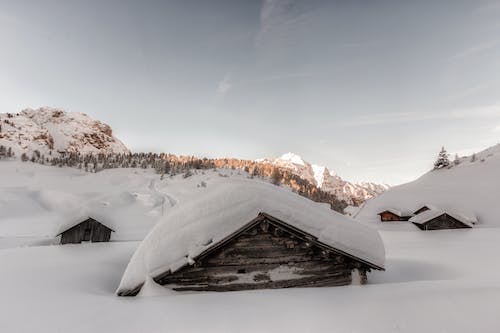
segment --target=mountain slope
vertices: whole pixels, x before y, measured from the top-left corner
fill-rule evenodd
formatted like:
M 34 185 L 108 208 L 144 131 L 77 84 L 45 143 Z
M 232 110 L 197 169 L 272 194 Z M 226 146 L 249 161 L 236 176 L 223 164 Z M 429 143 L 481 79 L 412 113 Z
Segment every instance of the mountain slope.
M 45 107 L 37 109 L 26 109 L 16 114 L 0 114 L 0 145 L 13 150 L 17 156 L 24 152 L 30 155 L 37 149 L 42 155 L 55 154 L 62 152 L 79 152 L 83 154 L 94 153 L 128 153 L 129 151 L 122 142 L 113 136 L 110 126 L 99 121 L 94 120 L 82 113 L 71 113 L 58 109 Z
M 445 168 L 428 172 L 418 179 L 409 183 L 391 188 L 390 190 L 371 200 L 367 201 L 365 205 L 357 215 L 357 219 L 365 221 L 378 221 L 378 213 L 383 210 L 389 208 L 414 211 L 424 204 L 429 204 L 463 213 L 467 215 L 476 215 L 479 220 L 479 225 L 500 225 L 500 206 L 497 201 L 500 196 L 500 145 L 496 145 L 474 155 L 460 158 L 458 165 L 453 165 L 449 168 Z
M 352 183 L 344 180 L 334 173 L 329 171 L 326 167 L 313 164 L 303 160 L 299 155 L 292 153 L 287 153 L 278 158 L 272 159 L 259 159 L 258 161 L 262 163 L 269 163 L 283 169 L 289 170 L 300 177 L 312 183 L 322 190 L 329 193 L 336 195 L 338 199 L 346 201 L 350 205 L 358 205 L 369 199 L 374 197 L 390 188 L 386 185 L 378 184 L 366 182 L 362 183 Z

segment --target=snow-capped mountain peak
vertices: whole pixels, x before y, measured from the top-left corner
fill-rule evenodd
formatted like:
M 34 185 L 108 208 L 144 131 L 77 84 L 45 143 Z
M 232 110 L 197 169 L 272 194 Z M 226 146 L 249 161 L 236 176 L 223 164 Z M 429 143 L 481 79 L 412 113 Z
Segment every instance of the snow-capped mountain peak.
M 269 163 L 281 168 L 291 171 L 298 176 L 312 183 L 322 190 L 326 192 L 334 194 L 340 199 L 345 201 L 351 205 L 357 205 L 387 190 L 388 186 L 372 183 L 351 183 L 344 180 L 335 173 L 329 171 L 326 167 L 310 163 L 306 161 L 299 155 L 294 153 L 288 152 L 280 157 L 273 159 L 259 159 L 258 162 Z
M 282 161 L 287 161 L 291 163 L 300 165 L 305 166 L 305 162 L 302 158 L 302 157 L 294 153 L 290 152 L 284 154 L 278 159 Z
M 0 113 L 0 145 L 11 149 L 17 155 L 24 153 L 30 154 L 36 150 L 43 155 L 52 155 L 65 152 L 79 152 L 83 154 L 96 153 L 129 153 L 128 149 L 121 141 L 114 137 L 110 126 L 99 121 L 91 119 L 87 114 L 67 112 L 61 109 L 46 107 L 35 109 L 26 109 L 17 114 L 5 113 Z

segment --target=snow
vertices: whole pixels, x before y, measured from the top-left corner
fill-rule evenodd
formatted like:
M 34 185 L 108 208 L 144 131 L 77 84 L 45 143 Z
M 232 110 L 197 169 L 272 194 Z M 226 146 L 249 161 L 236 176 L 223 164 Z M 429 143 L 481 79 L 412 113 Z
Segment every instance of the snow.
M 289 152 L 278 158 L 272 159 L 257 159 L 256 161 L 262 163 L 267 163 L 289 170 L 299 177 L 308 181 L 315 185 L 323 191 L 336 195 L 339 200 L 344 200 L 348 205 L 358 204 L 387 190 L 388 186 L 384 185 L 366 182 L 360 183 L 352 183 L 344 180 L 334 172 L 330 172 L 328 168 L 305 161 L 302 157 L 294 153 Z
M 414 216 L 408 221 L 410 222 L 420 224 L 425 223 L 431 220 L 444 214 L 447 214 L 456 219 L 460 221 L 470 227 L 473 227 L 474 224 L 477 223 L 477 219 L 473 216 L 467 216 L 461 213 L 447 210 L 447 211 L 435 208 L 430 208 L 430 209 L 420 213 L 420 214 Z
M 500 230 L 497 219 L 487 219 L 497 214 L 495 178 L 485 179 L 468 170 L 496 175 L 487 164 L 495 160 L 492 154 L 485 162 L 465 163 L 456 168 L 438 171 L 447 180 L 441 184 L 461 193 L 467 200 L 451 192 L 448 204 L 458 199 L 461 206 L 471 199 L 478 205 L 483 199 L 489 202 L 481 206 L 481 228 L 422 232 L 409 222 L 375 223 L 384 243 L 386 256 L 385 271 L 374 271 L 368 275 L 368 285 L 318 288 L 299 288 L 218 293 L 175 293 L 154 284 L 145 286 L 143 294 L 165 296 L 125 298 L 116 296 L 115 292 L 126 268 L 144 236 L 161 217 L 163 201 L 165 214 L 173 213 L 176 207 L 213 186 L 221 178 L 214 172 L 199 173 L 186 179 L 175 177 L 159 181 L 159 177 L 148 170 L 118 169 L 89 174 L 72 169 L 50 167 L 17 162 L 0 162 L 0 252 L 2 296 L 0 302 L 0 332 L 167 332 L 368 332 L 373 333 L 412 332 L 497 333 L 500 326 L 498 311 L 500 307 Z M 52 237 L 58 224 L 59 201 L 65 192 L 71 202 L 77 198 L 88 207 L 88 201 L 118 210 L 131 206 L 138 218 L 119 222 L 111 243 L 54 246 Z M 203 180 L 207 182 L 207 188 L 196 187 Z M 423 205 L 408 199 L 416 209 Z M 231 177 L 238 178 L 239 174 L 226 171 Z M 423 193 L 431 193 L 439 188 L 435 186 Z M 379 208 L 372 207 L 376 219 Z M 476 181 L 483 182 L 476 187 L 470 185 Z M 447 179 L 447 173 L 455 173 Z
M 476 162 L 470 162 L 471 157 L 463 157 L 459 165 L 429 172 L 413 182 L 394 187 L 377 197 L 366 202 L 361 211 L 357 214 L 356 219 L 366 222 L 379 222 L 378 213 L 390 207 L 397 209 L 403 209 L 415 211 L 425 205 L 430 205 L 444 211 L 463 215 L 473 220 L 477 217 L 479 227 L 494 226 L 500 226 L 500 206 L 497 201 L 500 196 L 500 144 L 476 154 Z
M 408 210 L 402 210 L 391 208 L 387 208 L 380 212 L 380 213 L 385 212 L 385 211 L 390 212 L 400 217 L 406 217 L 411 216 L 414 214 Z
M 69 112 L 59 109 L 46 107 L 35 109 L 27 109 L 15 114 L 0 113 L 0 121 L 2 128 L 0 135 L 0 145 L 11 148 L 18 157 L 25 151 L 30 158 L 32 152 L 36 150 L 47 157 L 52 150 L 53 157 L 61 151 L 79 152 L 83 154 L 110 153 L 130 153 L 123 143 L 112 135 L 112 130 L 108 125 L 92 119 L 88 115 L 81 113 Z
M 325 171 L 327 171 L 325 167 L 313 164 L 311 166 L 313 171 L 314 177 L 317 187 L 321 188 L 323 185 L 324 180 L 325 176 Z
M 290 152 L 287 153 L 283 154 L 279 159 L 283 160 L 284 161 L 288 161 L 294 164 L 305 166 L 305 163 L 301 156 L 298 155 Z
M 67 332 L 69 327 L 72 332 L 246 332 L 363 332 L 378 333 L 405 332 L 444 332 L 465 333 L 474 332 L 495 333 L 500 325 L 498 310 L 500 303 L 500 262 L 496 259 L 500 249 L 500 228 L 481 228 L 477 229 L 420 232 L 416 231 L 381 231 L 387 254 L 386 271 L 369 274 L 368 285 L 319 288 L 300 288 L 219 293 L 179 293 L 167 296 L 126 298 L 114 296 L 119 279 L 139 242 L 116 242 L 112 243 L 14 248 L 0 250 L 0 261 L 4 268 L 0 277 L 0 285 L 4 286 L 0 303 L 0 311 L 6 315 L 0 316 L 0 331 L 5 332 Z
M 317 237 L 319 241 L 380 267 L 384 266 L 384 247 L 376 230 L 360 224 L 355 221 L 296 194 L 285 188 L 278 187 L 260 180 L 234 176 L 235 177 L 219 177 L 208 182 L 208 187 L 204 191 L 176 206 L 146 237 L 132 258 L 123 277 L 118 290 L 131 290 L 142 284 L 147 276 L 156 276 L 169 270 L 173 272 L 185 265 L 189 264 L 190 260 L 211 246 L 245 225 L 255 218 L 262 212 L 277 218 Z
M 0 237 L 40 237 L 53 238 L 62 230 L 91 216 L 116 231 L 112 236 L 112 240 L 141 240 L 171 206 L 171 203 L 162 192 L 168 181 L 160 181 L 158 176 L 150 170 L 134 169 L 111 169 L 96 173 L 86 173 L 76 169 L 45 166 L 28 162 L 24 163 L 17 161 L 0 161 L 1 180 L 0 185 Z

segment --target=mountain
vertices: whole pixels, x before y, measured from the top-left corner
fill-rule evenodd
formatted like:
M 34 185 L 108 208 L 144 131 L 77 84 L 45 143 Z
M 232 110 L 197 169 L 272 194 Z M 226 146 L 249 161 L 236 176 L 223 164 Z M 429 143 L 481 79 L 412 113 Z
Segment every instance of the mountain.
M 379 221 L 377 214 L 381 211 L 389 208 L 403 210 L 415 211 L 423 205 L 433 205 L 445 210 L 449 210 L 469 216 L 476 215 L 479 221 L 478 226 L 485 225 L 500 225 L 500 206 L 497 201 L 500 196 L 500 143 L 476 154 L 459 158 L 448 167 L 430 171 L 414 181 L 406 184 L 394 187 L 377 197 L 368 201 L 356 216 L 357 219 L 364 221 Z
M 63 152 L 79 152 L 83 154 L 94 153 L 128 153 L 129 151 L 121 141 L 114 137 L 110 126 L 99 121 L 91 119 L 87 114 L 67 112 L 56 108 L 43 107 L 36 109 L 26 109 L 17 114 L 5 113 L 0 113 L 0 145 L 11 149 L 18 156 L 25 152 L 30 156 L 36 149 L 43 155 L 56 155 Z
M 350 205 L 358 206 L 365 201 L 382 193 L 388 189 L 388 185 L 365 182 L 361 183 L 352 183 L 344 180 L 335 173 L 330 171 L 325 167 L 307 162 L 303 158 L 296 154 L 289 152 L 278 158 L 270 159 L 259 159 L 258 162 L 263 163 L 268 163 L 283 169 L 289 170 L 300 177 L 312 183 L 323 191 L 336 195 L 341 200 L 343 200 Z
M 26 109 L 16 114 L 0 114 L 0 147 L 9 148 L 19 157 L 24 153 L 35 162 L 63 166 L 71 166 L 96 171 L 108 168 L 141 166 L 146 167 L 151 166 L 155 163 L 147 163 L 144 154 L 139 154 L 126 162 L 121 154 L 130 152 L 125 145 L 114 136 L 109 125 L 93 119 L 82 113 L 71 113 L 55 108 L 44 107 L 36 109 Z M 388 186 L 371 183 L 349 183 L 325 167 L 313 164 L 303 160 L 299 155 L 288 153 L 278 158 L 253 161 L 230 158 L 218 159 L 199 159 L 193 156 L 179 156 L 163 154 L 148 157 L 149 162 L 155 159 L 165 160 L 172 166 L 179 165 L 183 168 L 190 165 L 194 168 L 209 167 L 240 169 L 262 177 L 273 177 L 273 170 L 277 168 L 285 172 L 280 175 L 278 181 L 313 200 L 330 203 L 334 209 L 341 211 L 347 205 L 357 206 L 386 190 Z M 66 160 L 60 158 L 61 154 L 79 152 L 82 157 L 91 154 L 103 154 L 107 156 L 105 160 L 93 161 L 90 167 L 88 159 L 78 160 L 71 156 Z M 0 151 L 0 155 L 6 155 L 5 151 Z M 53 159 L 48 161 L 49 154 Z M 172 170 L 176 172 L 177 167 Z

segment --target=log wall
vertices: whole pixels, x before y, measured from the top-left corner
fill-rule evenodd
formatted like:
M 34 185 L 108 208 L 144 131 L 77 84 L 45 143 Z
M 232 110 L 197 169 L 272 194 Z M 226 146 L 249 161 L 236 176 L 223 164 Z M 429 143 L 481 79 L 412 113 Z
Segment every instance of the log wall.
M 434 230 L 449 229 L 453 229 L 470 228 L 469 226 L 446 214 L 444 214 L 435 218 L 424 224 L 415 224 L 422 230 Z
M 81 243 L 82 241 L 101 242 L 109 242 L 111 234 L 111 229 L 91 218 L 90 218 L 77 225 L 65 231 L 61 235 L 61 244 L 76 243 Z
M 370 268 L 348 257 L 316 246 L 312 242 L 293 235 L 263 220 L 262 223 L 240 235 L 229 243 L 206 256 L 194 265 L 185 267 L 172 274 L 166 273 L 155 278 L 156 282 L 178 291 L 190 290 L 223 291 L 228 291 L 252 289 L 321 286 L 338 286 L 351 284 L 351 274 L 354 269 L 358 269 L 361 276 L 361 283 L 366 282 L 366 273 Z

